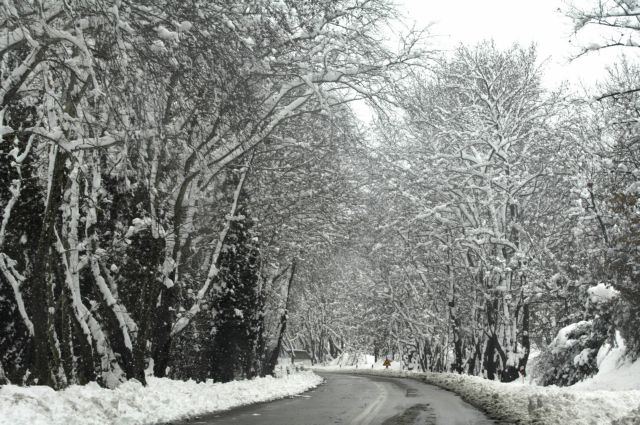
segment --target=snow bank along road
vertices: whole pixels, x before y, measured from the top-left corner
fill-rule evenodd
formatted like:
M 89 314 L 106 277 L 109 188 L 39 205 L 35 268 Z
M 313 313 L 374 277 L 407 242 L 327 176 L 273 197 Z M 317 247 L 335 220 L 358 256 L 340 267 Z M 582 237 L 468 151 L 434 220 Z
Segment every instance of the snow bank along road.
M 498 418 L 504 423 L 524 425 L 640 425 L 640 394 L 638 374 L 636 368 L 640 368 L 640 361 L 581 382 L 570 387 L 549 386 L 545 387 L 519 381 L 505 383 L 489 380 L 482 377 L 449 373 L 413 372 L 393 370 L 345 367 L 337 370 L 323 368 L 322 371 L 336 371 L 388 377 L 408 377 L 452 391 L 474 406 L 478 406 L 494 418 Z
M 11 385 L 0 386 L 0 425 L 145 425 L 166 422 L 183 418 L 192 418 L 208 413 L 299 394 L 322 383 L 323 379 L 311 372 L 290 374 L 281 378 L 268 377 L 224 383 L 197 383 L 193 381 L 181 381 L 164 378 L 147 377 L 148 386 L 144 387 L 135 380 L 129 380 L 113 390 L 101 388 L 94 382 L 85 386 L 73 385 L 65 390 L 57 391 L 45 386 L 22 387 Z
M 177 425 L 216 424 L 253 425 L 325 425 L 334 424 L 357 425 L 406 425 L 413 424 L 436 425 L 486 425 L 496 423 L 452 393 L 411 379 L 326 373 L 320 373 L 326 380 L 325 384 L 300 396 L 272 402 L 238 408 L 230 411 L 205 416 L 185 422 L 172 422 Z

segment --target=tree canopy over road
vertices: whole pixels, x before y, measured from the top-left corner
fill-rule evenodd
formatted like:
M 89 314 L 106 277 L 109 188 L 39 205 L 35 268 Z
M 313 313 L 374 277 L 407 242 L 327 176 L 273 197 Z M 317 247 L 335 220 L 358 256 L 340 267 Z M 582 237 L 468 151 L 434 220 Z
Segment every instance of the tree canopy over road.
M 306 349 L 316 363 L 357 351 L 392 356 L 426 370 L 451 371 L 511 380 L 526 369 L 532 347 L 543 351 L 542 365 L 567 366 L 571 372 L 545 376 L 547 383 L 569 384 L 596 371 L 596 350 L 619 331 L 633 356 L 640 354 L 640 288 L 638 284 L 639 68 L 629 57 L 611 65 L 608 79 L 587 98 L 567 89 L 549 90 L 540 82 L 543 72 L 534 45 L 501 49 L 489 40 L 441 54 L 427 43 L 427 32 L 410 30 L 389 44 L 390 28 L 396 28 L 396 11 L 389 0 L 268 1 L 178 0 L 6 0 L 0 8 L 0 383 L 43 384 L 58 389 L 94 381 L 111 388 L 130 378 L 145 382 L 146 373 L 183 379 L 226 381 L 271 374 L 281 351 Z M 639 2 L 611 0 L 568 9 L 578 31 L 591 24 L 624 30 L 624 40 L 607 36 L 584 52 L 622 45 L 637 49 Z M 583 320 L 580 343 L 560 354 L 545 349 L 560 329 Z M 367 104 L 376 118 L 364 125 L 349 106 Z M 575 365 L 570 360 L 582 352 L 585 362 Z

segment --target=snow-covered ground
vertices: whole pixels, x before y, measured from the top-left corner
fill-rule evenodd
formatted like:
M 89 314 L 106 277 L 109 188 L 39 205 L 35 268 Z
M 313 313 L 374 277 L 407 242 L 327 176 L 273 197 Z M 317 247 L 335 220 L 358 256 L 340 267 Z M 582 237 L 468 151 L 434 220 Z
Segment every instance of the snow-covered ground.
M 595 376 L 570 387 L 539 386 L 532 382 L 517 381 L 512 383 L 503 383 L 472 376 L 447 373 L 421 373 L 402 370 L 400 363 L 394 361 L 388 370 L 382 366 L 383 358 L 374 364 L 372 356 L 359 356 L 357 364 L 344 359 L 335 361 L 319 370 L 410 377 L 453 391 L 463 397 L 466 401 L 483 410 L 496 419 L 519 424 L 570 425 L 640 425 L 640 361 L 632 362 L 623 359 L 624 347 L 613 348 L 604 346 L 599 355 L 599 373 Z
M 228 409 L 242 405 L 271 400 L 301 393 L 320 384 L 323 379 L 308 371 L 277 378 L 260 378 L 249 381 L 237 381 L 225 384 L 185 382 L 150 377 L 146 388 L 134 381 L 126 383 L 114 390 L 103 389 L 94 384 L 83 386 L 73 386 L 65 390 L 56 392 L 47 387 L 20 387 L 8 385 L 0 388 L 0 425 L 45 424 L 113 424 L 124 425 L 160 423 Z M 383 357 L 376 362 L 369 355 L 346 356 L 318 369 L 323 370 L 410 377 L 451 390 L 459 394 L 467 401 L 498 419 L 517 424 L 625 425 L 640 424 L 640 361 L 630 362 L 624 359 L 624 348 L 621 343 L 619 347 L 602 347 L 598 357 L 600 372 L 594 377 L 569 387 L 539 386 L 532 382 L 517 381 L 507 384 L 471 376 L 446 373 L 420 373 L 403 370 L 399 362 L 392 362 L 388 370 L 383 367 Z
M 147 388 L 136 381 L 126 382 L 114 390 L 104 389 L 95 384 L 76 386 L 58 392 L 44 386 L 24 387 L 9 385 L 0 387 L 0 425 L 71 425 L 112 424 L 122 425 L 149 424 L 187 418 L 248 404 L 272 400 L 298 394 L 317 386 L 323 379 L 309 371 L 277 378 L 269 377 L 226 383 L 202 383 L 178 381 L 162 378 L 149 377 Z

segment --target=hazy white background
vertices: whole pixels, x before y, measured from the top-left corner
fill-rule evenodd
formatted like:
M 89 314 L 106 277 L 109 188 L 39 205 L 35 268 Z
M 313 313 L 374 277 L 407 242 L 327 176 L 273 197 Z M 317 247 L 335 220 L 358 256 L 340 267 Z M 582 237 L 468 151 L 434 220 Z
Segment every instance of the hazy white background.
M 461 43 L 472 45 L 483 40 L 493 39 L 500 48 L 507 48 L 516 42 L 526 46 L 532 43 L 536 43 L 540 60 L 545 62 L 545 73 L 544 82 L 548 87 L 553 87 L 566 80 L 577 88 L 583 86 L 589 87 L 605 75 L 606 64 L 611 64 L 623 50 L 628 56 L 640 54 L 640 49 L 615 49 L 599 52 L 594 52 L 572 61 L 579 51 L 578 47 L 586 45 L 604 29 L 595 27 L 576 36 L 572 21 L 561 12 L 568 9 L 567 4 L 564 0 L 395 0 L 405 15 L 405 19 L 408 23 L 415 22 L 417 28 L 431 25 L 434 47 L 452 49 Z M 579 0 L 581 4 L 594 6 L 597 0 Z

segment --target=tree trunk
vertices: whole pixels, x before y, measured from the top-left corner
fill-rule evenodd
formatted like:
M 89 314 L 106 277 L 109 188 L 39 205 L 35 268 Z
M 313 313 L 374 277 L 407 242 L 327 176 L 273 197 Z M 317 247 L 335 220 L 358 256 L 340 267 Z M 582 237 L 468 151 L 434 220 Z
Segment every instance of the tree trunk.
M 2 363 L 0 360 L 0 386 L 7 384 L 10 384 L 10 382 L 8 378 L 7 378 L 2 365 Z
M 141 255 L 145 259 L 145 263 L 148 264 L 147 270 L 141 271 L 136 275 L 132 276 L 132 284 L 137 285 L 141 288 L 140 298 L 139 321 L 138 334 L 133 349 L 133 363 L 135 378 L 146 386 L 145 367 L 145 362 L 147 354 L 147 345 L 153 334 L 156 316 L 155 311 L 159 296 L 161 283 L 159 277 L 155 271 L 163 258 L 164 244 L 164 240 L 160 239 L 156 239 L 149 235 L 138 239 L 135 243 L 135 247 L 132 245 L 136 255 Z
M 163 286 L 160 290 L 160 301 L 155 315 L 152 358 L 154 359 L 154 376 L 159 377 L 165 377 L 170 360 L 170 354 L 172 341 L 171 330 L 173 323 L 173 318 L 172 309 L 177 303 L 177 297 L 178 293 L 176 285 L 170 288 Z
M 328 340 L 329 344 L 329 351 L 330 355 L 333 359 L 337 358 L 340 352 L 339 348 L 337 346 L 334 342 L 332 337 L 330 335 Z M 377 360 L 377 350 L 375 347 L 375 342 L 374 344 L 374 356 L 376 356 L 376 362 Z
M 525 372 L 528 361 L 530 350 L 529 324 L 530 320 L 530 311 L 529 306 L 526 302 L 523 306 L 522 331 L 522 346 L 524 353 L 522 357 L 520 358 L 518 366 L 518 370 Z
M 446 267 L 449 280 L 449 303 L 448 301 L 450 322 L 452 327 L 452 334 L 454 349 L 454 357 L 453 362 L 451 365 L 452 372 L 463 373 L 463 366 L 462 341 L 460 333 L 460 320 L 457 313 L 456 302 L 456 293 L 455 278 L 453 275 L 453 258 L 449 247 L 448 254 L 450 263 Z M 449 365 L 445 365 L 446 368 Z
M 484 369 L 489 380 L 494 380 L 496 376 L 497 368 L 497 364 L 495 360 L 495 350 L 496 352 L 495 344 L 497 341 L 497 337 L 494 333 L 487 341 L 485 350 L 484 354 L 483 365 Z
M 491 333 L 486 343 L 483 361 L 483 366 L 489 380 L 494 380 L 498 369 L 498 363 L 496 362 L 495 355 L 499 344 L 496 332 L 498 307 L 498 300 L 486 301 L 487 321 L 487 327 Z
M 291 266 L 291 273 L 288 282 L 286 299 L 285 300 L 285 307 L 280 320 L 280 330 L 277 343 L 266 366 L 266 374 L 272 375 L 275 368 L 282 345 L 282 343 L 286 330 L 288 312 L 290 299 L 291 299 L 291 291 L 296 269 L 296 260 L 294 259 Z
M 33 345 L 34 353 L 33 380 L 40 385 L 46 385 L 58 389 L 58 383 L 55 377 L 55 372 L 58 368 L 53 363 L 52 349 L 49 345 L 50 337 L 50 328 L 48 306 L 52 304 L 51 295 L 51 289 L 49 285 L 51 273 L 51 259 L 55 257 L 52 251 L 52 247 L 54 243 L 54 228 L 58 211 L 62 203 L 65 179 L 65 165 L 68 155 L 54 146 L 52 154 L 53 161 L 50 179 L 50 186 L 43 219 L 43 224 L 38 239 L 36 253 L 33 266 L 32 284 L 33 310 L 31 315 L 34 326 L 34 341 Z

